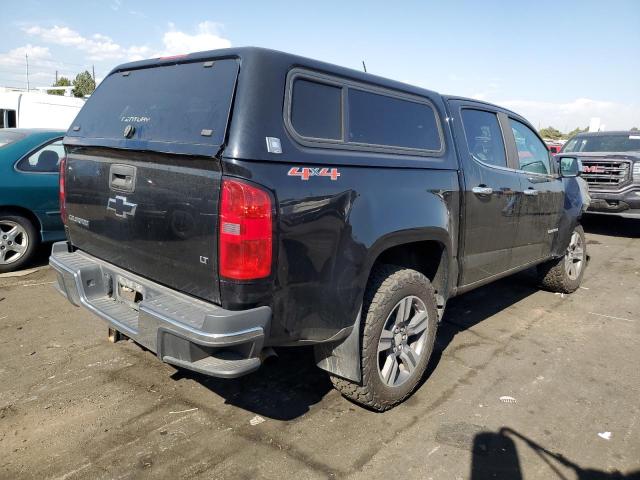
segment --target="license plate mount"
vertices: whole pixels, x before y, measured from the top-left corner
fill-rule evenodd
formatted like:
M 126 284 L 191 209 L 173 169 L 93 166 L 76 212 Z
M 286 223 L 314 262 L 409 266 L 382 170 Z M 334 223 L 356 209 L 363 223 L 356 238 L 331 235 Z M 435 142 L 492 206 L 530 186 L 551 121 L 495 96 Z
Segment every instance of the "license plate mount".
M 117 279 L 117 299 L 121 302 L 128 305 L 134 310 L 138 310 L 140 302 L 144 299 L 144 288 L 136 282 L 119 276 Z

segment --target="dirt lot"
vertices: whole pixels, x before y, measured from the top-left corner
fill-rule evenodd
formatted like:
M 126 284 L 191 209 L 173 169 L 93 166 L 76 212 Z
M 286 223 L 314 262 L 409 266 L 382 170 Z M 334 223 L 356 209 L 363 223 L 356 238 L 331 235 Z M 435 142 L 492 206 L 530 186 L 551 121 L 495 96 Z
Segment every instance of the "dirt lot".
M 521 274 L 452 300 L 438 334 L 438 346 L 425 383 L 407 403 L 382 415 L 354 406 L 332 390 L 324 373 L 314 367 L 310 350 L 281 350 L 280 357 L 252 375 L 235 381 L 221 381 L 174 369 L 132 342 L 107 343 L 106 326 L 85 311 L 71 306 L 52 290 L 53 274 L 48 267 L 20 277 L 0 278 L 0 478 L 291 478 L 418 478 L 422 479 L 493 478 L 617 478 L 615 471 L 640 479 L 640 400 L 640 223 L 599 218 L 587 221 L 588 245 L 592 259 L 582 289 L 568 297 L 537 290 L 527 274 Z

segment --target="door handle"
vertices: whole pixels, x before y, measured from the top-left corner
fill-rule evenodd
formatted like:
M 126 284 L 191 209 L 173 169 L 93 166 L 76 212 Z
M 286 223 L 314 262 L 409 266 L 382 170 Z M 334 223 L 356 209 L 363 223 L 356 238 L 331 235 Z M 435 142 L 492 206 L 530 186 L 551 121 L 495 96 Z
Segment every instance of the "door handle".
M 535 189 L 531 188 L 527 189 L 526 189 L 522 192 L 526 195 L 531 196 L 537 196 L 539 193 L 539 191 Z
M 480 195 L 490 195 L 493 193 L 493 189 L 490 187 L 477 186 L 472 188 L 472 192 L 475 194 Z
M 110 168 L 110 172 L 109 176 L 110 186 L 112 190 L 131 193 L 134 192 L 135 187 L 136 169 L 134 166 L 119 164 L 112 164 Z

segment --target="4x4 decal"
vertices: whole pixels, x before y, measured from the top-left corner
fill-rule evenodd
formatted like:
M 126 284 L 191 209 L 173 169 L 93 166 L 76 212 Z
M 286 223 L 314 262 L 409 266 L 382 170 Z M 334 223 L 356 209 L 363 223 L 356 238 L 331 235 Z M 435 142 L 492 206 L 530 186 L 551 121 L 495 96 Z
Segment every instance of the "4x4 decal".
M 296 176 L 301 177 L 302 180 L 305 181 L 309 180 L 312 176 L 329 177 L 332 181 L 336 181 L 341 175 L 337 168 L 322 168 L 296 167 L 292 167 L 288 172 L 288 176 Z

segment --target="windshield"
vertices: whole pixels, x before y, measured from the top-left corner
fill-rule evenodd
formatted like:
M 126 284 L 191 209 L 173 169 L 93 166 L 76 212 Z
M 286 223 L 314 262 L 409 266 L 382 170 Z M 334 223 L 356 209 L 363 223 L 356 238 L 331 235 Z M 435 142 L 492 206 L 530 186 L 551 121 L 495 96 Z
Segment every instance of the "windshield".
M 239 65 L 234 58 L 212 61 L 187 63 L 147 68 L 114 73 L 108 76 L 88 100 L 69 130 L 65 143 L 110 146 L 122 148 L 158 150 L 168 152 L 178 152 L 189 149 L 184 145 L 220 146 L 224 140 Z M 197 153 L 192 150 L 184 153 Z
M 9 131 L 0 129 L 0 148 L 1 148 L 17 141 L 25 137 L 25 134 L 13 131 Z
M 583 136 L 575 137 L 567 142 L 563 149 L 563 153 L 584 152 L 619 152 L 640 151 L 640 131 L 635 134 L 627 134 Z

